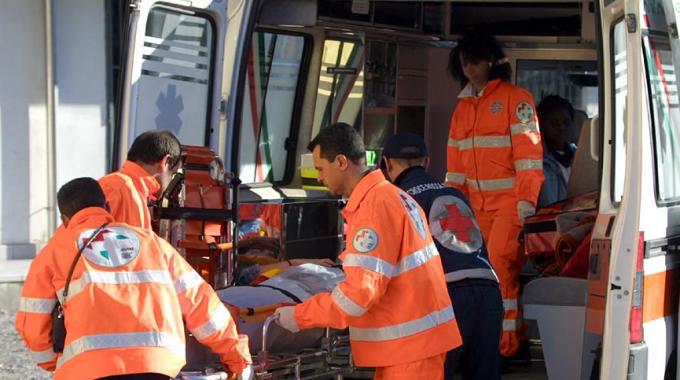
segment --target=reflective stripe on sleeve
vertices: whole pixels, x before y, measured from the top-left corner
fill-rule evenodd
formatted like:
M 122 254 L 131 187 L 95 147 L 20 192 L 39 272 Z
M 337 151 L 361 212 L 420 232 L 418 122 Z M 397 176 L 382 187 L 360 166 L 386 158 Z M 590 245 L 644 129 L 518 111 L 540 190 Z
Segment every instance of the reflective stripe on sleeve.
M 449 147 L 453 147 L 457 148 L 458 146 L 458 141 L 454 139 L 449 137 L 448 140 L 448 145 Z
M 506 312 L 509 311 L 517 310 L 518 306 L 518 304 L 517 299 L 503 299 L 503 303 L 504 309 Z
M 192 334 L 199 340 L 205 339 L 219 331 L 228 323 L 230 316 L 229 312 L 224 306 L 220 304 L 216 310 L 212 314 L 209 320 L 196 328 L 191 329 Z
M 445 180 L 448 182 L 459 184 L 461 185 L 465 183 L 465 175 L 464 173 L 454 172 L 448 172 L 447 171 Z
M 343 267 L 360 267 L 380 274 L 389 278 L 394 277 L 421 266 L 434 257 L 439 256 L 435 244 L 431 242 L 429 245 L 405 257 L 395 265 L 393 265 L 384 260 L 372 256 L 360 254 L 347 254 L 343 263 Z
M 174 288 L 178 294 L 183 292 L 191 288 L 196 287 L 200 285 L 204 282 L 203 278 L 194 270 L 183 274 L 178 279 L 174 281 Z
M 344 293 L 337 285 L 332 291 L 331 296 L 336 305 L 341 309 L 347 314 L 354 317 L 358 317 L 364 314 L 368 310 L 362 307 L 353 301 L 348 297 Z
M 507 147 L 511 147 L 511 140 L 510 136 L 478 136 L 473 139 L 473 146 L 480 148 L 490 148 Z
M 448 283 L 459 281 L 465 279 L 487 279 L 492 281 L 499 282 L 497 276 L 493 270 L 486 268 L 476 268 L 472 269 L 457 270 L 452 272 L 445 273 L 445 277 L 446 281 Z
M 46 314 L 50 314 L 54 308 L 58 300 L 54 299 L 33 298 L 25 297 L 21 297 L 20 299 L 18 311 L 23 312 L 29 313 Z
M 514 187 L 515 179 L 513 176 L 508 178 L 495 179 L 487 180 L 479 180 L 467 179 L 466 181 L 467 185 L 477 190 L 485 191 L 504 190 L 511 189 Z
M 185 359 L 185 347 L 182 341 L 172 334 L 164 332 L 138 332 L 136 333 L 104 334 L 98 335 L 90 335 L 84 336 L 68 344 L 64 349 L 64 354 L 58 359 L 57 366 L 58 368 L 74 357 L 82 353 L 93 350 L 119 348 L 148 347 L 162 347 L 171 351 L 180 358 Z
M 504 319 L 503 322 L 503 331 L 516 331 L 517 329 L 517 320 L 513 319 Z
M 32 351 L 31 349 L 30 353 L 31 357 L 36 364 L 46 363 L 56 359 L 57 355 L 54 352 L 52 348 L 42 351 Z
M 468 138 L 466 139 L 465 139 L 457 141 L 457 145 L 459 150 L 463 151 L 466 150 L 471 149 L 473 145 L 473 141 L 472 138 Z
M 537 124 L 534 122 L 530 122 L 532 123 L 527 123 L 513 124 L 510 126 L 511 134 L 514 135 L 532 133 L 539 133 L 539 129 Z
M 520 160 L 516 160 L 514 164 L 515 166 L 516 171 L 529 170 L 542 170 L 543 168 L 543 163 L 542 159 L 535 159 L 537 160 L 529 159 L 522 159 Z
M 420 318 L 410 321 L 385 327 L 377 328 L 364 328 L 350 327 L 350 336 L 352 340 L 359 341 L 379 342 L 401 338 L 422 332 L 455 319 L 455 315 L 451 306 L 445 308 L 428 314 Z
M 76 280 L 71 282 L 68 295 L 69 299 L 80 293 L 89 283 L 117 285 L 152 283 L 173 285 L 169 272 L 164 270 L 127 271 L 113 272 L 93 271 L 91 270 L 83 272 L 82 276 Z M 63 305 L 63 288 L 56 293 Z

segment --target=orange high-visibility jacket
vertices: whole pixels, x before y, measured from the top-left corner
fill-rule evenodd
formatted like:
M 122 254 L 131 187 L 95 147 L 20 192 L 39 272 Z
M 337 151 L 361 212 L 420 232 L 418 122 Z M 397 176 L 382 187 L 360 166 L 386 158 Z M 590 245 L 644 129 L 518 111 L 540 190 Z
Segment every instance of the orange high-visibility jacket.
M 514 207 L 519 200 L 529 201 L 535 206 L 543 179 L 542 159 L 543 152 L 536 113 L 532 95 L 524 89 L 507 82 L 497 79 L 488 82 L 481 96 L 477 97 L 465 93 L 467 88 L 461 92 L 460 99 L 451 120 L 447 152 L 447 167 L 446 182 L 468 194 L 474 210 L 495 210 L 508 207 Z
M 449 297 L 440 260 L 422 211 L 415 201 L 405 192 L 386 181 L 382 173 L 376 170 L 363 177 L 351 194 L 343 213 L 349 225 L 345 249 L 340 256 L 346 277 L 331 293 L 321 293 L 296 306 L 295 317 L 300 328 L 322 327 L 345 328 L 349 326 L 352 351 L 356 364 L 360 366 L 383 367 L 417 361 L 443 353 L 459 346 L 462 342 Z
M 156 236 L 152 231 L 113 222 L 113 218 L 103 208 L 85 208 L 74 215 L 67 227 L 58 232 L 32 263 L 21 294 L 19 310 L 16 316 L 16 327 L 39 366 L 54 373 L 54 379 L 88 379 L 125 374 L 153 372 L 175 377 L 185 364 L 185 334 L 183 317 L 190 332 L 202 343 L 210 347 L 231 372 L 240 373 L 251 361 L 246 339 L 239 338 L 234 321 L 213 290 L 166 241 Z M 67 333 L 63 355 L 53 353 L 51 337 L 52 322 L 50 313 L 58 300 L 63 304 Z M 110 222 L 83 252 L 74 270 L 67 299 L 63 300 L 63 291 L 70 266 L 79 248 L 103 222 Z
M 121 169 L 115 172 L 106 175 L 98 181 L 103 190 L 110 207 L 110 211 L 115 221 L 128 224 L 132 226 L 151 229 L 151 217 L 148 205 L 148 199 L 158 193 L 161 187 L 157 180 L 137 164 L 131 161 L 125 161 Z

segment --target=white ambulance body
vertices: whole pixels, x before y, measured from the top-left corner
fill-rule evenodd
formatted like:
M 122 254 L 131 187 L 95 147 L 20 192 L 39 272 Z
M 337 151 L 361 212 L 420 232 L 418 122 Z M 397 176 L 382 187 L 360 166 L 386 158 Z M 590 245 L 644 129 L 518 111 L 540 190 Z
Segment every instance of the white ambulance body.
M 322 125 L 342 120 L 360 128 L 368 148 L 377 152 L 387 135 L 405 130 L 423 134 L 432 154 L 431 174 L 443 179 L 449 120 L 460 88 L 447 72 L 448 54 L 457 37 L 468 27 L 483 22 L 502 41 L 513 69 L 513 81 L 531 90 L 537 103 L 543 96 L 555 93 L 568 98 L 584 117 L 579 151 L 590 168 L 573 167 L 572 176 L 592 184 L 599 193 L 598 212 L 589 255 L 590 268 L 579 307 L 584 320 L 575 327 L 580 340 L 576 345 L 543 342 L 545 349 L 581 358 L 572 378 L 633 379 L 660 379 L 675 373 L 680 270 L 680 103 L 675 69 L 680 69 L 680 44 L 676 19 L 680 16 L 680 3 L 671 0 L 529 1 L 500 1 L 407 2 L 354 0 L 142 0 L 132 1 L 125 72 L 121 87 L 120 121 L 116 149 L 122 158 L 136 135 L 145 130 L 159 128 L 172 129 L 184 144 L 209 146 L 223 158 L 226 170 L 236 174 L 242 183 L 258 183 L 258 194 L 263 201 L 287 196 L 311 199 L 320 195 L 305 157 L 306 145 Z M 560 288 L 553 295 L 555 311 L 560 308 Z

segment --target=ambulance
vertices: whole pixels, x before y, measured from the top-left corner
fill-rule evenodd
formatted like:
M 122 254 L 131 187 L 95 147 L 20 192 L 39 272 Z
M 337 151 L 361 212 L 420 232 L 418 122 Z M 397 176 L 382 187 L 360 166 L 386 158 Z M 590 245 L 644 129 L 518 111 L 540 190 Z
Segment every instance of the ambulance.
M 459 36 L 470 28 L 482 26 L 500 41 L 513 69 L 513 82 L 531 91 L 537 104 L 546 95 L 557 94 L 571 101 L 580 118 L 572 133 L 578 147 L 569 186 L 571 197 L 594 191 L 596 216 L 589 250 L 587 279 L 538 279 L 527 282 L 546 281 L 537 294 L 523 296 L 525 313 L 537 320 L 547 376 L 552 379 L 662 379 L 676 376 L 680 266 L 680 102 L 675 67 L 680 69 L 679 2 L 671 0 L 401 1 L 327 0 L 131 0 L 126 35 L 125 64 L 119 88 L 119 111 L 115 147 L 118 166 L 135 136 L 148 129 L 171 129 L 185 145 L 206 147 L 222 159 L 211 162 L 210 169 L 228 188 L 229 223 L 236 232 L 242 205 L 281 204 L 279 237 L 293 258 L 312 253 L 334 258 L 341 249 L 342 232 L 335 201 L 316 180 L 306 145 L 324 125 L 342 120 L 359 129 L 369 151 L 368 159 L 374 163 L 387 136 L 405 130 L 423 135 L 431 153 L 430 173 L 443 180 L 446 169 L 446 144 L 450 119 L 460 88 L 447 71 L 449 54 Z M 229 274 L 216 284 L 229 285 L 235 280 Z M 235 231 L 226 238 L 238 240 Z

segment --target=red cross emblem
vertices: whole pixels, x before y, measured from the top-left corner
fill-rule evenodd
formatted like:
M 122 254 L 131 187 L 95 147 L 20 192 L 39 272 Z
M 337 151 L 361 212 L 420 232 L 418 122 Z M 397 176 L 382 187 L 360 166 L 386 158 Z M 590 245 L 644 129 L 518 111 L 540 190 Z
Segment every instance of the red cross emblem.
M 112 233 L 113 232 L 107 229 L 105 229 L 98 233 L 97 235 L 90 243 L 87 247 L 89 249 L 93 249 L 91 243 L 94 242 L 102 242 L 106 239 L 104 239 L 104 235 L 108 233 Z M 84 244 L 88 242 L 88 238 L 81 238 L 83 244 Z
M 472 241 L 469 231 L 472 228 L 476 228 L 470 216 L 462 214 L 456 204 L 450 204 L 444 206 L 447 212 L 447 216 L 439 220 L 440 225 L 442 230 L 453 232 L 460 241 L 467 243 Z

